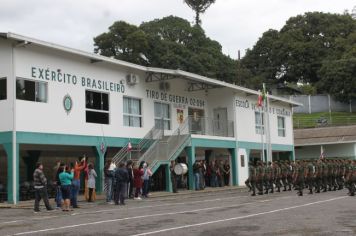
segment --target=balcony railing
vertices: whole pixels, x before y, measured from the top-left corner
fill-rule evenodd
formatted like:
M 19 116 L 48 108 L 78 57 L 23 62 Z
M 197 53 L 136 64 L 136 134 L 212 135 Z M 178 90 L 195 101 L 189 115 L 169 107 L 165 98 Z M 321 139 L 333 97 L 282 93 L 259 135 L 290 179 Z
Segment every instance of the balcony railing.
M 224 120 L 218 120 L 207 117 L 195 117 L 191 116 L 193 117 L 188 117 L 189 121 L 189 128 L 190 134 L 195 134 L 213 136 L 230 137 L 234 137 L 234 121 Z

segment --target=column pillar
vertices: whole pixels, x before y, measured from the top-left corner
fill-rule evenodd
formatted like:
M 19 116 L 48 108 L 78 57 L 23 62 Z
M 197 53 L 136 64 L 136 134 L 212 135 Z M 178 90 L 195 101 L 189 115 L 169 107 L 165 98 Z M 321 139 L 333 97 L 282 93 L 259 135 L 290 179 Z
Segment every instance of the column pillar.
M 186 147 L 186 151 L 188 158 L 188 170 L 189 188 L 190 190 L 194 190 L 195 188 L 194 174 L 193 170 L 193 166 L 195 162 L 195 147 L 193 146 L 189 146 L 191 147 Z
M 166 164 L 165 167 L 165 175 L 166 187 L 166 191 L 169 192 L 173 192 L 172 185 L 171 177 L 170 164 Z
M 19 200 L 19 144 L 16 144 L 15 151 L 15 153 L 13 149 L 13 144 L 11 143 L 7 143 L 3 144 L 5 151 L 7 155 L 7 199 L 8 203 L 17 204 Z
M 104 153 L 101 149 L 100 144 L 96 146 L 95 147 L 95 156 L 96 154 L 95 163 L 95 170 L 97 174 L 96 185 L 96 192 L 100 194 L 101 193 L 103 192 L 104 185 L 103 180 L 104 182 L 104 170 L 103 172 L 104 166 L 104 162 L 105 154 L 106 150 L 104 150 Z
M 237 150 L 236 148 L 235 148 L 228 149 L 228 150 L 231 156 L 231 167 L 232 181 L 232 185 L 235 186 L 239 184 L 238 175 L 238 170 L 239 166 L 238 165 L 237 154 Z

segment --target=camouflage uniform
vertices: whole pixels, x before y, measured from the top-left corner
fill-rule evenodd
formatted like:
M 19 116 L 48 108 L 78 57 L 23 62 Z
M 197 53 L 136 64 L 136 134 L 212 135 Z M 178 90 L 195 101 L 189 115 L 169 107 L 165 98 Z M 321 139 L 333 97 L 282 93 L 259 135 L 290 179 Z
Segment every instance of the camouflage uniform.
M 248 178 L 250 186 L 252 192 L 251 196 L 255 196 L 256 194 L 255 195 L 256 187 L 256 169 L 254 165 L 252 164 L 254 163 L 250 163 L 249 168 L 249 178 Z
M 273 165 L 274 173 L 274 179 L 275 177 L 274 181 L 277 189 L 277 192 L 280 192 L 281 184 L 281 169 L 280 165 L 276 162 L 275 161 Z
M 313 161 L 309 161 L 307 164 L 306 168 L 305 169 L 306 183 L 308 184 L 309 194 L 313 194 L 314 180 L 315 168 L 312 162 Z
M 294 178 L 294 182 L 298 189 L 298 194 L 299 196 L 303 196 L 304 182 L 304 168 L 303 163 L 299 162 L 295 165 L 294 175 L 293 176 Z

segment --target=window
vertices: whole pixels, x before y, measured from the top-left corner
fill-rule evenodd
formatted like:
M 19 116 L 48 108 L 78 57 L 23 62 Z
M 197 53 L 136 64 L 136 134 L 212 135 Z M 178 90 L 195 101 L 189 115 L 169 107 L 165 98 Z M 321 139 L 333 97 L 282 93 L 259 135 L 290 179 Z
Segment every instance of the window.
M 156 128 L 162 129 L 163 128 L 165 129 L 163 130 L 170 130 L 171 128 L 171 115 L 170 108 L 169 104 L 167 104 L 159 102 L 155 102 L 154 105 L 155 124 Z M 163 126 L 162 125 L 163 122 Z
M 142 127 L 142 117 L 141 100 L 139 99 L 128 97 L 124 97 L 123 100 L 123 112 L 124 126 L 135 127 Z
M 6 100 L 7 98 L 7 82 L 6 78 L 0 78 L 0 100 Z
M 86 90 L 85 94 L 86 98 L 86 122 L 88 123 L 109 124 L 109 94 L 90 91 Z
M 16 81 L 16 98 L 20 100 L 32 101 L 37 102 L 41 102 L 46 103 L 47 101 L 47 82 L 43 82 L 27 80 L 18 78 Z
M 264 134 L 264 114 L 260 112 L 257 112 L 256 110 L 255 115 L 255 126 L 256 134 Z
M 283 137 L 287 136 L 286 135 L 285 126 L 285 117 L 278 116 L 277 118 L 278 120 L 278 136 Z

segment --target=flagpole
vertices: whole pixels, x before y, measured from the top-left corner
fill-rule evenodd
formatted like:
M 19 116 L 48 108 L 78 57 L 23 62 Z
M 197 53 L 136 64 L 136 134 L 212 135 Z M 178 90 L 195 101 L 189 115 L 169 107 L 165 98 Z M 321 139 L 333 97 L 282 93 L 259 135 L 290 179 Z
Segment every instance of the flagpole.
M 263 163 L 265 160 L 264 147 L 263 132 L 264 134 L 263 129 L 264 131 L 263 122 L 263 108 L 261 105 L 260 110 L 260 123 L 261 121 L 260 128 L 261 140 L 262 150 L 261 148 L 262 159 Z
M 267 91 L 266 98 L 266 108 L 267 112 L 266 117 L 266 132 L 267 150 L 267 159 L 268 161 L 272 161 L 272 151 L 271 142 L 270 127 L 269 110 L 269 94 Z

